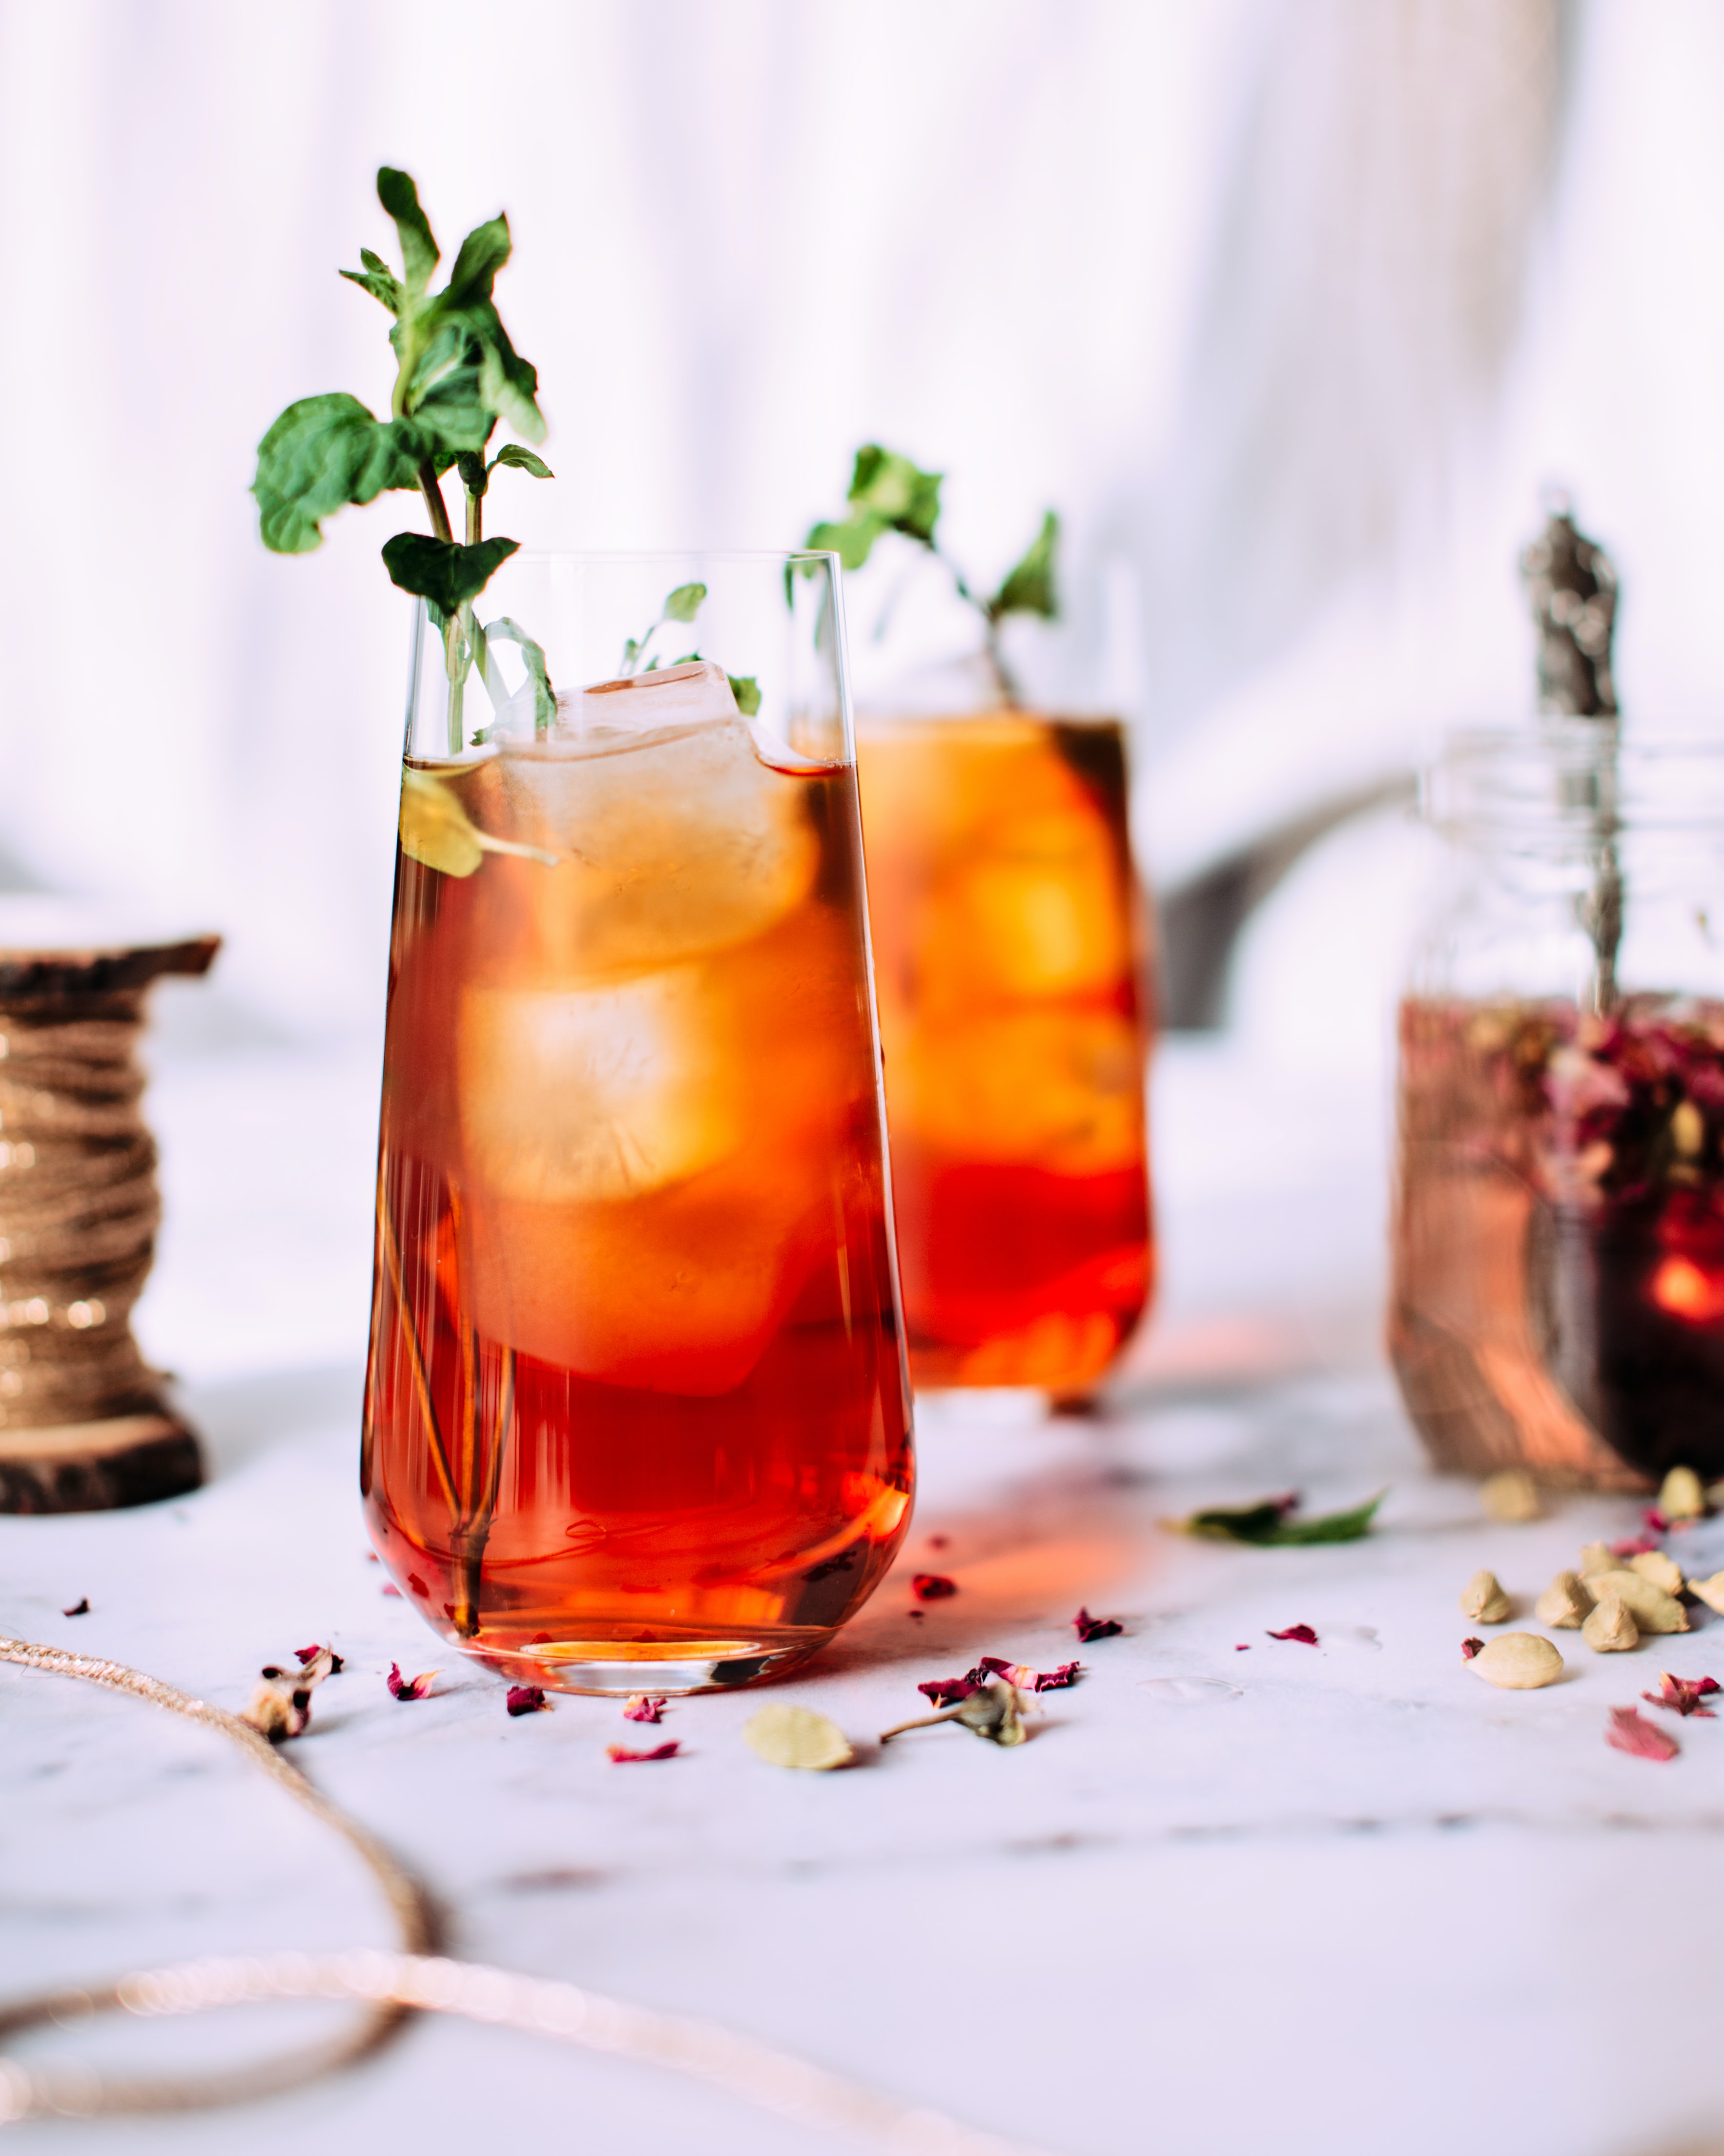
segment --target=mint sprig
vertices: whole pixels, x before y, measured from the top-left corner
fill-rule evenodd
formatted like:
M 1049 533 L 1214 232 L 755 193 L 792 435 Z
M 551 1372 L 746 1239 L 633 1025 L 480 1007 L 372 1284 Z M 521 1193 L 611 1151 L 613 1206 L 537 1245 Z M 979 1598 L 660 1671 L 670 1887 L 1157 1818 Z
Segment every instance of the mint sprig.
M 443 289 L 429 290 L 441 254 L 410 176 L 385 166 L 377 172 L 377 199 L 395 225 L 401 251 L 400 271 L 369 249 L 361 249 L 362 269 L 338 273 L 376 299 L 394 319 L 389 338 L 398 364 L 387 419 L 379 419 L 357 398 L 339 392 L 298 401 L 281 414 L 262 439 L 253 486 L 264 544 L 278 552 L 309 552 L 322 542 L 321 521 L 344 506 L 367 504 L 385 490 L 419 491 L 426 505 L 432 535 L 400 533 L 383 547 L 384 563 L 398 588 L 426 599 L 444 635 L 450 690 L 450 752 L 462 747 L 462 691 L 467 670 L 475 665 L 495 702 L 499 685 L 485 656 L 485 633 L 472 619 L 472 603 L 519 542 L 483 538 L 483 501 L 499 466 L 549 479 L 551 469 L 530 449 L 511 443 L 486 462 L 484 453 L 500 421 L 531 444 L 543 440 L 546 426 L 537 403 L 537 371 L 516 351 L 494 304 L 494 281 L 513 251 L 506 218 L 500 214 L 465 236 Z M 454 466 L 466 490 L 463 541 L 455 540 L 440 480 Z
M 658 630 L 672 623 L 692 626 L 709 593 L 705 583 L 692 582 L 674 588 L 664 601 L 659 615 L 639 639 L 626 639 L 618 671 L 618 679 L 631 679 L 641 672 L 659 671 L 662 661 L 656 656 L 641 665 Z M 740 712 L 747 718 L 759 712 L 762 699 L 757 677 L 726 675 Z M 696 648 L 669 662 L 672 667 L 700 662 L 702 655 Z
M 1045 511 L 1038 536 L 991 597 L 980 597 L 936 541 L 943 475 L 924 471 L 907 458 L 874 443 L 858 449 L 848 497 L 852 511 L 844 520 L 816 522 L 805 543 L 810 550 L 837 552 L 845 570 L 857 571 L 865 564 L 877 540 L 890 531 L 921 545 L 945 565 L 960 597 L 977 610 L 984 624 L 986 653 L 1007 702 L 1019 701 L 1015 680 L 1003 658 L 998 634 L 1002 621 L 1016 613 L 1055 620 L 1059 612 L 1054 572 L 1060 521 L 1054 511 Z

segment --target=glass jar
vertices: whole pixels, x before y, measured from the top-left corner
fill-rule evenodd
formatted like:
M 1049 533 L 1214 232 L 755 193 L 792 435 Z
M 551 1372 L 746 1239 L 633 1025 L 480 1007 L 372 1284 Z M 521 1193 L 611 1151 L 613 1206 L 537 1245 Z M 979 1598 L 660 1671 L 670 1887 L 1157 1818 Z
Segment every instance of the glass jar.
M 1711 1478 L 1724 1471 L 1724 746 L 1624 741 L 1611 721 L 1565 718 L 1522 733 L 1459 736 L 1425 782 L 1424 813 L 1444 844 L 1439 887 L 1402 1009 L 1389 1351 L 1408 1412 L 1439 1466 L 1480 1474 L 1516 1465 L 1547 1484 L 1640 1491 L 1681 1463 Z
M 437 1631 L 511 1677 L 571 1690 L 674 1693 L 743 1683 L 806 1660 L 868 1599 L 907 1530 L 912 1489 L 909 1396 L 898 1312 L 855 783 L 834 557 L 515 557 L 458 616 L 418 608 L 405 758 L 383 1085 L 375 1285 L 362 1479 L 372 1537 L 396 1581 Z

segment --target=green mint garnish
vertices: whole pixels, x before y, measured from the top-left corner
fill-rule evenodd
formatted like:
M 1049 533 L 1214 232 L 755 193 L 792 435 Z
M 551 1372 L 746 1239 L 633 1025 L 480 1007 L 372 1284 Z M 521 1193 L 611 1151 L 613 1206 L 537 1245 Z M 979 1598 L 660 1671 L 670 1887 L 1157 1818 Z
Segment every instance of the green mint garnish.
M 852 513 L 842 521 L 819 521 L 811 528 L 805 544 L 812 551 L 836 552 L 846 571 L 863 567 L 879 537 L 892 531 L 923 546 L 945 564 L 961 597 L 977 609 L 983 622 L 988 656 L 1008 703 L 1018 701 L 1015 683 L 1000 649 L 998 629 L 1002 620 L 1013 614 L 1029 614 L 1052 620 L 1059 616 L 1054 572 L 1060 526 L 1056 514 L 1047 511 L 1037 536 L 991 598 L 979 597 L 936 542 L 942 475 L 923 471 L 909 459 L 876 444 L 866 444 L 857 452 L 849 495 Z
M 307 552 L 321 543 L 321 521 L 347 504 L 365 505 L 386 490 L 418 490 L 425 502 L 432 534 L 401 533 L 382 549 L 390 578 L 402 589 L 427 600 L 445 639 L 451 753 L 462 747 L 461 702 L 466 672 L 475 665 L 495 705 L 502 694 L 471 603 L 518 542 L 482 538 L 482 502 L 499 465 L 549 479 L 551 469 L 530 449 L 511 443 L 486 462 L 484 453 L 500 421 L 532 444 L 545 437 L 535 367 L 516 351 L 494 305 L 494 281 L 512 252 L 507 222 L 501 214 L 466 235 L 443 289 L 429 290 L 441 254 L 411 177 L 387 166 L 377 172 L 377 199 L 395 224 L 403 260 L 400 272 L 370 249 L 361 249 L 362 270 L 338 273 L 376 299 L 394 319 L 389 336 L 398 364 L 388 418 L 379 419 L 356 398 L 338 392 L 301 400 L 286 409 L 262 439 L 254 484 L 264 544 L 278 552 Z M 455 539 L 440 480 L 454 467 L 466 493 L 464 541 Z

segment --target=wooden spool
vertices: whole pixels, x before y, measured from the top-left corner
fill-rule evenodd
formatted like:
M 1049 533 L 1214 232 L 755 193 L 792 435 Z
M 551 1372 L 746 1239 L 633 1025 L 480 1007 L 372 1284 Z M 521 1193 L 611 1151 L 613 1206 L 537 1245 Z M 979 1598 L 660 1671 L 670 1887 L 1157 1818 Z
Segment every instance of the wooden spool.
M 144 1076 L 136 1055 L 147 989 L 162 974 L 203 975 L 220 947 L 214 936 L 147 944 L 93 941 L 86 946 L 31 948 L 0 942 L 0 1513 L 69 1512 L 128 1506 L 181 1494 L 200 1485 L 203 1469 L 194 1435 L 164 1402 L 162 1377 L 146 1364 L 131 1331 L 131 1311 L 148 1275 L 160 1214 L 156 1147 L 140 1112 Z

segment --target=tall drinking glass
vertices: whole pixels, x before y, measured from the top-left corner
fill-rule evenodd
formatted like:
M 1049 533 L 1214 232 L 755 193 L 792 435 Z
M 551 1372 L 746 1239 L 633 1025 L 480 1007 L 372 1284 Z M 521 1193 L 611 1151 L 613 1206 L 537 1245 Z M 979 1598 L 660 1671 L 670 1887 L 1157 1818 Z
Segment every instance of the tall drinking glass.
M 911 1367 L 918 1386 L 1039 1388 L 1057 1397 L 1085 1397 L 1111 1366 L 1149 1303 L 1155 1276 L 1145 1119 L 1150 1029 L 1147 910 L 1131 860 L 1124 730 L 1116 720 L 1065 718 L 996 698 L 965 711 L 864 711 L 859 722 L 860 769 Z
M 383 1079 L 374 1296 L 362 1477 L 370 1532 L 394 1579 L 437 1631 L 510 1676 L 572 1691 L 683 1692 L 745 1682 L 806 1660 L 868 1599 L 906 1531 L 913 1489 L 909 1392 L 901 1345 L 840 601 L 833 556 L 516 557 L 452 620 L 420 606 L 413 645 Z

